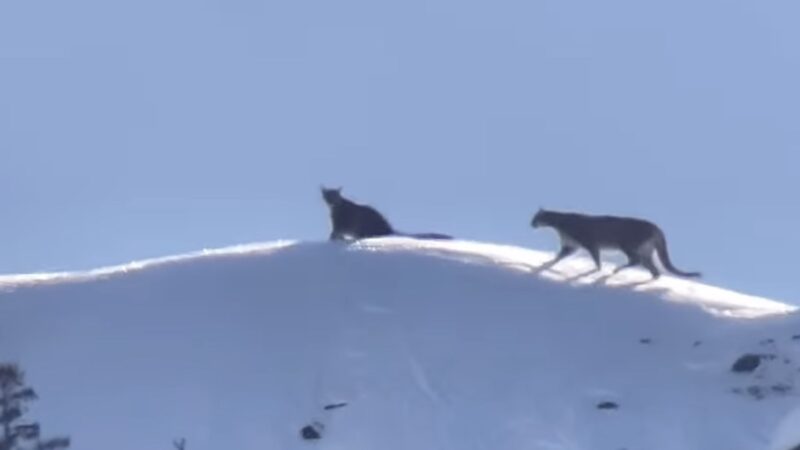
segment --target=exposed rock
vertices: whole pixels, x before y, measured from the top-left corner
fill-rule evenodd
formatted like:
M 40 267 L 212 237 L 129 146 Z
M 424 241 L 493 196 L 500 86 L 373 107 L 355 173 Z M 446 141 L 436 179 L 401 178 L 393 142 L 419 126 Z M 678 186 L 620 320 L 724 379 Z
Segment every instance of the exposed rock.
M 340 403 L 338 403 L 326 405 L 323 409 L 326 410 L 331 410 L 340 408 L 344 407 L 348 405 L 348 403 L 344 402 Z
M 761 363 L 762 355 L 752 354 L 745 354 L 735 361 L 731 369 L 733 372 L 740 373 L 749 373 L 754 371 Z
M 759 386 L 753 385 L 754 386 L 749 386 L 747 389 L 747 393 L 755 398 L 759 400 L 764 399 L 765 395 L 764 389 Z
M 598 404 L 597 405 L 597 409 L 606 410 L 614 409 L 618 409 L 620 407 L 617 403 L 609 401 L 605 401 Z
M 771 386 L 771 390 L 774 392 L 782 394 L 788 393 L 792 390 L 792 386 L 788 384 L 784 383 L 781 383 Z
M 317 440 L 321 438 L 321 433 L 324 427 L 321 423 L 317 422 L 313 422 L 313 423 L 302 428 L 300 432 L 302 438 L 306 440 Z

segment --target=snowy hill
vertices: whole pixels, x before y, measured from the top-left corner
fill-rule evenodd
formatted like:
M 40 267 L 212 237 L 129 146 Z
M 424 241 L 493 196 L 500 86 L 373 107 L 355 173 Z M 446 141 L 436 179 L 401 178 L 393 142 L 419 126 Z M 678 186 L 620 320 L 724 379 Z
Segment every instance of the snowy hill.
M 524 249 L 461 241 L 443 242 L 385 239 L 350 245 L 284 242 L 241 246 L 84 272 L 0 277 L 0 361 L 18 361 L 42 398 L 30 414 L 42 422 L 47 433 L 72 435 L 74 449 L 168 449 L 173 438 L 186 437 L 189 450 L 235 449 L 458 450 L 478 449 L 607 450 L 787 450 L 800 443 L 800 411 L 800 314 L 786 304 L 674 278 L 642 284 L 648 275 L 633 270 L 608 279 L 597 275 L 578 277 L 591 266 L 584 259 L 566 260 L 553 271 L 535 272 L 552 255 Z M 730 367 L 745 354 L 755 355 L 756 369 L 735 374 Z M 299 430 L 312 424 L 322 439 L 302 440 Z

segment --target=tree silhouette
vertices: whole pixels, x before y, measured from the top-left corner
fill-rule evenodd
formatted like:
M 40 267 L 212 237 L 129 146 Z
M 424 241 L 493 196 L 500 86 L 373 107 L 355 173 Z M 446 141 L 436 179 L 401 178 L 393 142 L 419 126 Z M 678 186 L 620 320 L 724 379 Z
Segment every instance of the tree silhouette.
M 69 448 L 71 439 L 64 437 L 53 438 L 44 440 L 41 437 L 41 428 L 38 423 L 22 421 L 22 417 L 26 411 L 25 404 L 37 400 L 37 395 L 33 389 L 25 386 L 24 373 L 16 364 L 0 364 L 0 450 L 57 450 Z

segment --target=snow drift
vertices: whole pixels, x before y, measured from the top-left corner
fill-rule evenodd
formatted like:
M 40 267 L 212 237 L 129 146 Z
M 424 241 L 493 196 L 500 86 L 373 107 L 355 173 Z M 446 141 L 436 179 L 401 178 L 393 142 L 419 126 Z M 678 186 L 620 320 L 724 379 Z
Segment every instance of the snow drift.
M 782 303 L 670 277 L 648 284 L 645 272 L 579 276 L 592 266 L 587 260 L 564 261 L 552 271 L 536 271 L 552 254 L 482 243 L 381 239 L 352 244 L 283 242 L 235 247 L 84 272 L 0 277 L 0 361 L 18 361 L 42 399 L 29 414 L 42 422 L 45 434 L 71 434 L 74 448 L 133 450 L 168 448 L 173 438 L 186 437 L 188 450 L 317 448 L 357 450 L 466 449 L 635 450 L 790 450 L 793 440 L 800 374 L 800 318 L 794 308 Z M 738 358 L 749 353 L 757 364 L 738 374 L 730 369 Z

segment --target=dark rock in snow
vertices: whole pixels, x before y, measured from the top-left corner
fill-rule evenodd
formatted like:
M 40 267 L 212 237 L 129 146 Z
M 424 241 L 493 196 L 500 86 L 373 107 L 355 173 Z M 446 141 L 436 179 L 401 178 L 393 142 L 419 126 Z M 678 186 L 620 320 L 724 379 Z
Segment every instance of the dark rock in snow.
M 774 339 L 770 338 L 763 340 L 759 343 L 762 345 L 768 345 L 773 344 L 775 343 Z
M 302 438 L 306 440 L 317 440 L 321 438 L 321 431 L 325 428 L 320 422 L 315 422 L 302 428 L 300 432 Z
M 764 399 L 765 395 L 764 389 L 759 386 L 753 385 L 754 386 L 749 386 L 747 389 L 747 393 L 755 398 L 759 400 Z
M 800 340 L 800 334 L 795 334 L 797 335 L 793 335 L 792 338 L 794 340 Z
M 340 408 L 344 407 L 348 405 L 348 403 L 344 402 L 340 403 L 338 403 L 326 405 L 323 409 L 326 410 L 331 410 Z
M 699 340 L 698 340 L 693 343 L 693 347 L 697 347 L 701 345 L 703 343 Z
M 752 354 L 745 354 L 738 359 L 733 365 L 731 369 L 733 372 L 740 373 L 749 373 L 754 371 L 760 364 L 762 359 L 762 355 Z
M 793 447 L 790 449 L 788 450 L 800 450 L 800 444 L 796 445 L 795 447 Z
M 639 342 L 643 344 L 648 344 L 652 343 L 652 339 L 648 338 L 641 338 Z
M 770 396 L 781 396 L 792 395 L 794 389 L 792 385 L 785 383 L 779 383 L 772 385 L 752 385 L 745 388 L 732 388 L 733 393 L 747 395 L 757 400 L 761 400 Z
M 788 384 L 783 383 L 779 383 L 772 386 L 771 385 L 771 390 L 776 393 L 784 394 L 788 393 L 792 390 L 792 386 Z
M 605 401 L 598 404 L 597 405 L 597 409 L 606 410 L 614 409 L 618 409 L 620 407 L 617 403 L 609 401 Z

